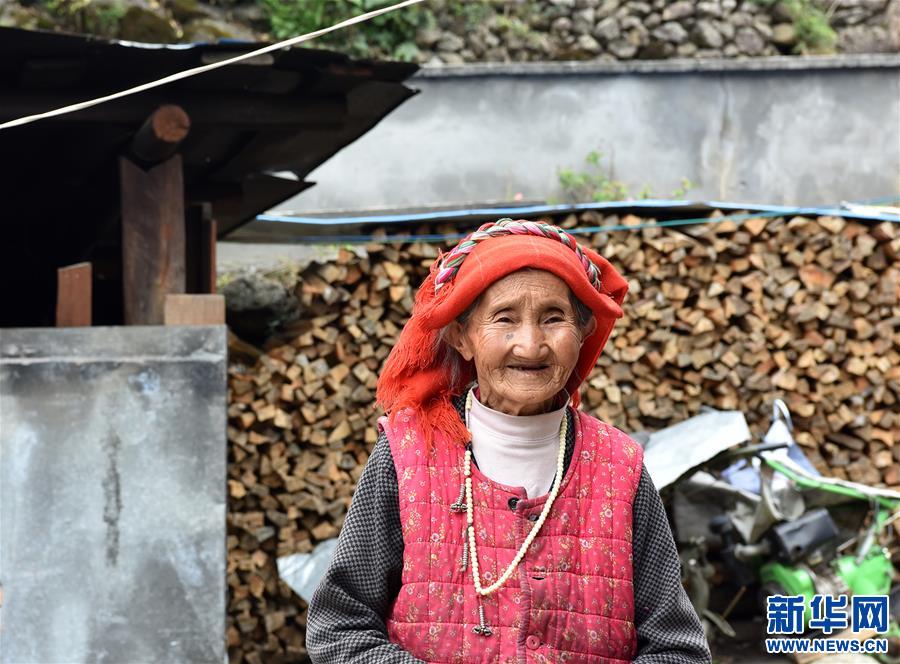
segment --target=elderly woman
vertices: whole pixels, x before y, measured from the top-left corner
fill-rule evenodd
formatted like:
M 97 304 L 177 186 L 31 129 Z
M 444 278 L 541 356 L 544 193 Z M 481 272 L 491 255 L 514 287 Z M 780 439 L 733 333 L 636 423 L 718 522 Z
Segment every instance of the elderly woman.
M 643 465 L 641 448 L 622 431 L 580 410 L 579 385 L 589 376 L 621 310 L 628 284 L 606 260 L 553 225 L 505 219 L 483 225 L 447 254 L 440 254 L 416 296 L 413 313 L 379 376 L 377 399 L 387 414 L 378 419 L 378 441 L 360 479 L 330 567 L 309 604 L 307 646 L 313 663 L 434 662 L 583 662 L 698 663 L 711 661 L 701 625 L 681 585 L 679 559 L 660 499 Z

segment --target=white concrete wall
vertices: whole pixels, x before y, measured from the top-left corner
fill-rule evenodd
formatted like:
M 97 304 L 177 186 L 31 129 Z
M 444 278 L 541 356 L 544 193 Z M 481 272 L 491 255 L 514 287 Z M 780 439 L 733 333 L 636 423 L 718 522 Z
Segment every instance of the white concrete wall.
M 226 327 L 134 327 L 7 329 L 0 331 L 0 584 L 4 593 L 0 610 L 0 661 L 7 663 L 155 662 L 220 664 L 225 661 L 226 423 Z
M 674 61 L 631 63 L 561 63 L 454 67 L 420 72 L 410 83 L 421 90 L 367 134 L 309 175 L 317 185 L 276 209 L 303 213 L 340 210 L 355 211 L 510 201 L 518 194 L 527 202 L 559 196 L 558 168 L 581 169 L 586 154 L 596 148 L 608 155 L 613 178 L 626 182 L 635 197 L 646 183 L 657 197 L 668 198 L 686 176 L 696 185 L 687 198 L 792 205 L 823 205 L 900 193 L 900 55 L 831 58 L 779 58 L 742 61 Z

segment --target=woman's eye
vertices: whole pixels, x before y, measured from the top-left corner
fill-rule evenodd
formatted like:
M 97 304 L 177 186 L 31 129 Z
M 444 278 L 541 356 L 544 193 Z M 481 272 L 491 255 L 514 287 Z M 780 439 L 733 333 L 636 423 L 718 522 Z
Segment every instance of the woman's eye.
M 563 318 L 559 316 L 553 316 L 549 318 L 548 318 L 546 322 L 550 323 L 561 322 L 563 321 Z
M 500 323 L 508 322 L 512 322 L 511 318 L 504 316 L 500 316 L 502 317 L 496 318 L 497 322 L 502 322 Z

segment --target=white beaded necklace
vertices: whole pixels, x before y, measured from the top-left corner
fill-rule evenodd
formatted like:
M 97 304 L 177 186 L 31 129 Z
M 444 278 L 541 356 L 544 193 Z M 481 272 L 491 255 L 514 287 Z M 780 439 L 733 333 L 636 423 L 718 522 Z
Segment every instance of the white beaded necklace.
M 562 481 L 566 442 L 567 424 L 567 417 L 565 413 L 561 421 L 560 434 L 560 441 L 557 465 L 557 470 L 552 487 L 539 518 L 535 523 L 513 560 L 499 579 L 493 584 L 486 588 L 482 587 L 479 571 L 476 547 L 473 511 L 471 469 L 471 450 L 467 449 L 465 453 L 464 469 L 468 540 L 471 557 L 472 571 L 475 588 L 477 593 L 482 596 L 487 596 L 500 588 L 507 582 L 526 553 L 530 545 L 538 534 L 550 511 Z M 474 386 L 467 394 L 465 409 L 465 419 L 467 428 L 469 428 L 469 412 L 471 408 Z

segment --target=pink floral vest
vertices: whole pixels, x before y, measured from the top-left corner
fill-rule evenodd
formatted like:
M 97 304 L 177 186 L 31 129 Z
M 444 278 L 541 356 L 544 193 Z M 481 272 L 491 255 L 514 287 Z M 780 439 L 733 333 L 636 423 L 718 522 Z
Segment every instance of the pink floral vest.
M 489 662 L 498 664 L 559 662 L 593 664 L 631 661 L 636 652 L 632 574 L 632 505 L 641 472 L 643 451 L 640 446 L 620 430 L 581 411 L 576 411 L 575 451 L 549 516 L 514 574 L 501 589 L 481 599 L 490 637 L 472 632 L 479 623 L 478 597 L 473 584 L 470 558 L 464 572 L 461 568 L 466 514 L 449 509 L 460 495 L 464 449 L 458 444 L 448 444 L 438 435 L 432 453 L 425 455 L 411 411 L 401 411 L 392 428 L 383 415 L 377 424 L 387 432 L 398 477 L 400 512 L 405 549 L 401 588 L 386 617 L 389 639 L 423 661 L 444 663 Z M 546 496 L 527 500 L 524 489 L 501 484 L 485 477 L 473 463 L 473 500 L 480 573 L 484 587 L 496 581 L 514 557 L 545 503 Z

